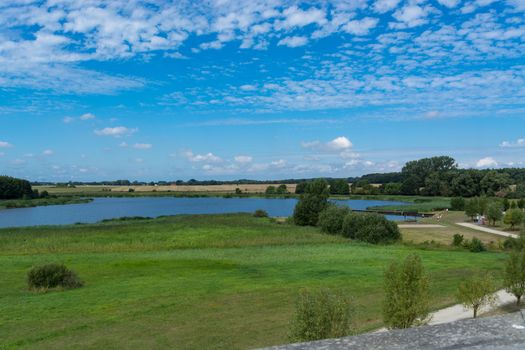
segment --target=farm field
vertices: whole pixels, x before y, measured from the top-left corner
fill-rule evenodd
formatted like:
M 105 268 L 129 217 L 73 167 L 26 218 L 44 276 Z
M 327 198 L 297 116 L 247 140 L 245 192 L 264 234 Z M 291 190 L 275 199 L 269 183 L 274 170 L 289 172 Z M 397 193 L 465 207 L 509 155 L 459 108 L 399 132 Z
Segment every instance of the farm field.
M 473 253 L 464 250 L 424 249 L 400 244 L 389 246 L 374 246 L 352 242 L 342 238 L 323 234 L 316 228 L 294 226 L 244 214 L 165 217 L 153 220 L 117 220 L 99 224 L 10 229 L 0 230 L 0 263 L 3 267 L 0 282 L 0 320 L 1 348 L 14 349 L 130 348 L 137 349 L 165 347 L 183 349 L 221 348 L 226 349 L 252 348 L 287 343 L 288 324 L 293 314 L 295 300 L 299 289 L 327 287 L 341 289 L 352 295 L 358 308 L 355 331 L 362 332 L 381 326 L 381 309 L 383 269 L 393 259 L 400 259 L 413 252 L 419 253 L 431 276 L 432 308 L 437 309 L 454 303 L 454 294 L 458 283 L 477 268 L 500 273 L 505 254 L 497 252 Z M 24 274 L 34 265 L 47 262 L 62 262 L 76 271 L 86 285 L 75 290 L 40 293 L 27 291 Z
M 178 193 L 212 193 L 221 194 L 234 193 L 238 187 L 244 193 L 249 193 L 253 194 L 260 193 L 264 193 L 268 186 L 278 186 L 278 184 L 227 184 L 225 185 L 186 185 L 154 186 L 91 186 L 87 185 L 77 186 L 73 188 L 69 187 L 43 186 L 33 186 L 40 191 L 45 190 L 52 194 L 77 194 L 82 193 L 94 195 L 97 194 L 109 195 L 113 192 L 122 193 L 129 193 L 130 188 L 136 193 L 142 193 L 157 194 L 173 192 Z M 296 184 L 287 184 L 288 191 L 294 194 Z

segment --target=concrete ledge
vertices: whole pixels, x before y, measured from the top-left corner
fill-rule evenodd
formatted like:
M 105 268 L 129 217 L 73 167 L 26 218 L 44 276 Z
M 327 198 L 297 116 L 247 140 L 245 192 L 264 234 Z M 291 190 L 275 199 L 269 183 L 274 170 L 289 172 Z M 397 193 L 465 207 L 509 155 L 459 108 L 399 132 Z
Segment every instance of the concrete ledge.
M 525 320 L 521 312 L 515 313 L 492 317 L 465 320 L 444 324 L 391 331 L 382 333 L 370 333 L 357 336 L 303 343 L 292 344 L 267 348 L 273 350 L 323 350 L 362 349 L 393 350 L 409 349 L 432 350 L 439 349 L 443 350 L 458 349 L 479 350 L 483 349 L 512 350 L 525 350 Z

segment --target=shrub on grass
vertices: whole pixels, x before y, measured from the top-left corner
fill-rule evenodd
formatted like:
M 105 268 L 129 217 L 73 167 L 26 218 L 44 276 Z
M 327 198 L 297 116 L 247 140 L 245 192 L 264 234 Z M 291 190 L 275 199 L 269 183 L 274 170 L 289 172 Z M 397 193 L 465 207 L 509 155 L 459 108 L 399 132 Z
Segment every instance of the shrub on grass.
M 351 299 L 346 293 L 340 292 L 335 292 L 328 289 L 324 289 L 317 291 L 302 290 L 296 303 L 296 308 L 294 317 L 291 324 L 290 341 L 309 341 L 346 336 L 352 332 L 352 322 L 354 310 Z
M 322 232 L 330 234 L 341 234 L 343 225 L 343 221 L 347 214 L 351 212 L 350 208 L 343 206 L 339 206 L 331 204 L 319 214 L 319 218 L 318 225 L 321 229 Z
M 387 219 L 383 215 L 377 214 L 362 214 L 348 213 L 343 220 L 342 232 L 343 236 L 354 239 L 374 244 L 385 243 L 391 243 L 401 239 L 401 234 L 396 223 Z
M 485 246 L 481 240 L 475 237 L 468 243 L 468 247 L 471 252 L 482 252 L 487 250 Z
M 78 277 L 75 272 L 69 269 L 63 264 L 52 263 L 33 267 L 28 273 L 27 276 L 28 287 L 31 289 L 47 289 L 61 287 L 67 289 L 82 287 L 83 283 Z
M 258 209 L 254 212 L 253 216 L 258 218 L 262 218 L 267 217 L 269 216 L 267 212 L 266 211 L 261 209 Z
M 462 244 L 464 240 L 464 236 L 460 234 L 454 234 L 453 236 L 453 240 L 452 245 L 458 247 Z
M 350 213 L 345 216 L 343 220 L 342 231 L 343 236 L 347 238 L 354 239 L 355 239 L 356 233 L 358 230 L 364 223 L 363 215 L 354 213 Z

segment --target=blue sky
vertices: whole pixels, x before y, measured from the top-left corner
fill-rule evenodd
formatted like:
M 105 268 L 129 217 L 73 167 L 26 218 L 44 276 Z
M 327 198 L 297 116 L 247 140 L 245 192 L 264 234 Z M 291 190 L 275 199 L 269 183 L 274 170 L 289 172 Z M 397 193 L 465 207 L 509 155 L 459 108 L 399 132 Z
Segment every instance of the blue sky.
M 326 176 L 340 177 L 399 170 L 407 160 L 442 154 L 454 156 L 461 166 L 475 168 L 525 166 L 525 0 L 360 0 L 303 2 L 276 0 L 264 1 L 64 0 L 0 2 L 0 173 L 37 180 L 65 181 L 127 178 L 132 180 L 221 179 L 269 179 Z

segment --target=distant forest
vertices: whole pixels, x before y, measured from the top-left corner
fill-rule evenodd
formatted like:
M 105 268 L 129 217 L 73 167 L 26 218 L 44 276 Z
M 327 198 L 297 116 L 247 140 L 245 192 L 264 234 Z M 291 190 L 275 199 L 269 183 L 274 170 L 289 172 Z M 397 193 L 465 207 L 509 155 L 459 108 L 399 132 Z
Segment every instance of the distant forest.
M 359 177 L 339 178 L 324 178 L 330 183 L 341 185 L 341 179 L 351 184 L 351 193 L 358 194 L 422 195 L 427 196 L 454 196 L 471 197 L 483 195 L 520 198 L 525 197 L 525 168 L 481 169 L 459 169 L 454 158 L 446 156 L 441 156 L 411 161 L 404 166 L 401 172 L 367 174 Z M 228 184 L 232 185 L 255 184 L 294 184 L 306 182 L 313 179 L 297 178 L 276 180 L 258 180 L 242 179 L 229 181 L 209 180 L 200 181 L 195 179 L 187 180 L 146 182 L 123 180 L 91 182 L 74 182 L 64 183 L 34 182 L 33 185 L 49 185 L 68 186 L 89 185 L 112 186 L 169 185 L 221 185 Z

